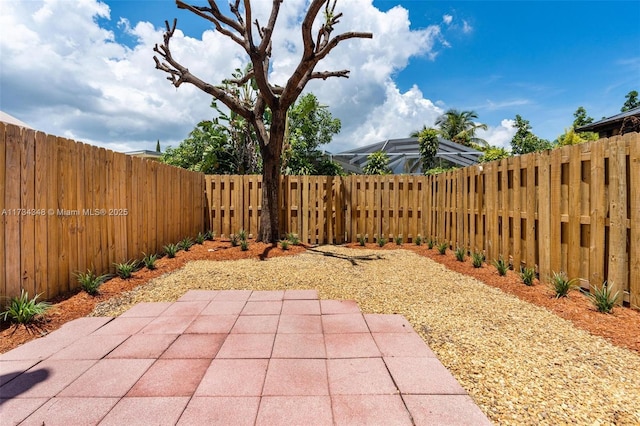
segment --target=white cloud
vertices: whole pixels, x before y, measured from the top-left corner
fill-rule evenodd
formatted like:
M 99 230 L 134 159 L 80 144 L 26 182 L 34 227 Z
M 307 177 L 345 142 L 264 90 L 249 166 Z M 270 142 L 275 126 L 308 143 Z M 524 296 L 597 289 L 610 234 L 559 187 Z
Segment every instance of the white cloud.
M 489 127 L 487 131 L 482 130 L 478 130 L 476 134 L 479 138 L 485 139 L 491 145 L 510 149 L 511 147 L 510 143 L 516 132 L 515 126 L 515 121 L 510 119 L 503 119 L 498 127 Z
M 39 130 L 119 150 L 153 149 L 158 138 L 164 146 L 179 143 L 199 121 L 211 117 L 210 97 L 189 85 L 174 88 L 166 79 L 166 75 L 155 69 L 152 47 L 161 41 L 164 28 L 156 28 L 148 22 L 134 22 L 112 15 L 107 5 L 96 0 L 75 1 L 73 9 L 66 0 L 43 0 L 4 3 L 0 24 L 6 37 L 1 37 L 0 82 L 2 86 L 0 104 L 4 110 Z M 318 66 L 317 71 L 351 69 L 351 78 L 312 82 L 306 90 L 314 92 L 322 102 L 330 105 L 333 115 L 343 121 L 343 128 L 334 145 L 347 149 L 350 145 L 376 142 L 381 138 L 402 137 L 432 120 L 441 110 L 423 96 L 417 86 L 402 94 L 392 81 L 393 74 L 407 66 L 412 56 L 436 57 L 438 47 L 445 45 L 438 25 L 411 31 L 408 11 L 398 5 L 384 13 L 372 6 L 372 0 L 352 0 L 338 4 L 344 14 L 334 32 L 369 31 L 375 33 L 372 40 L 349 40 L 342 43 Z M 206 31 L 198 38 L 186 36 L 178 28 L 171 42 L 173 56 L 204 80 L 216 84 L 243 65 L 243 54 L 234 43 L 213 31 Z M 272 77 L 274 82 L 284 82 L 300 59 L 301 46 L 299 26 L 307 1 L 297 0 L 283 3 L 273 39 Z M 112 19 L 116 27 L 138 42 L 129 46 L 119 43 L 113 32 L 99 24 Z M 254 2 L 255 17 L 266 23 L 270 2 Z
M 444 15 L 443 16 L 443 23 L 447 24 L 445 25 L 450 25 L 453 20 L 453 16 L 451 15 L 446 14 Z
M 463 25 L 462 29 L 463 33 L 467 34 L 473 31 L 473 27 L 465 20 L 463 20 Z

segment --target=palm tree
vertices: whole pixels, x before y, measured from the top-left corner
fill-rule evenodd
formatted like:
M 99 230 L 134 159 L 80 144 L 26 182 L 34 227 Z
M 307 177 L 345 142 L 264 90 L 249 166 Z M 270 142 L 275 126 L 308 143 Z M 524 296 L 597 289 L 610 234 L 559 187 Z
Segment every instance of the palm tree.
M 439 128 L 440 133 L 443 138 L 468 146 L 475 144 L 487 146 L 487 141 L 476 137 L 475 133 L 477 129 L 487 130 L 488 128 L 486 124 L 477 123 L 472 120 L 479 118 L 475 111 L 459 111 L 455 109 L 449 109 L 435 121 L 435 125 Z

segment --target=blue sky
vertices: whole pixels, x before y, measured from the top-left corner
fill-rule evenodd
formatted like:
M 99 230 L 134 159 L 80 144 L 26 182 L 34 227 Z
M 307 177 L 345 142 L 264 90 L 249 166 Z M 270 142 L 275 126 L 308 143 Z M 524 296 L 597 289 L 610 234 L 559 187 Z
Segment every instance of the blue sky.
M 483 136 L 493 144 L 508 147 L 513 132 L 511 121 L 517 113 L 530 121 L 536 135 L 553 140 L 571 124 L 575 109 L 582 105 L 594 119 L 618 113 L 629 90 L 640 90 L 640 1 L 443 1 L 341 0 L 337 8 L 345 13 L 336 31 L 364 30 L 373 32 L 374 39 L 343 42 L 317 69 L 350 68 L 351 79 L 335 79 L 308 86 L 343 124 L 343 130 L 326 149 L 335 152 L 390 138 L 401 138 L 424 125 L 431 126 L 438 115 L 450 108 L 475 111 L 489 129 Z M 3 1 L 0 13 L 0 109 L 43 131 L 122 151 L 154 148 L 158 138 L 164 146 L 178 144 L 199 121 L 211 117 L 210 98 L 190 87 L 173 88 L 153 66 L 153 44 L 161 41 L 164 21 L 178 17 L 178 28 L 184 32 L 173 40 L 186 65 L 216 84 L 242 62 L 241 56 L 211 31 L 207 22 L 176 7 L 174 1 L 145 0 L 80 0 Z M 274 80 L 283 79 L 298 56 L 299 32 L 297 26 L 305 1 L 285 0 L 287 11 L 281 13 L 280 32 L 274 47 Z M 270 2 L 256 2 L 256 9 L 265 8 Z

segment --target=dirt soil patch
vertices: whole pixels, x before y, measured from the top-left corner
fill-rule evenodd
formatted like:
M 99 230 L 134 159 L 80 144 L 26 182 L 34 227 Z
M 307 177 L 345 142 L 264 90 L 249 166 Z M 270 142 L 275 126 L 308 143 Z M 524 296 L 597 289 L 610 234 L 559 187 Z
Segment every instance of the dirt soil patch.
M 252 242 L 246 253 L 226 242 L 215 241 L 179 253 L 177 259 L 160 259 L 157 271 L 138 271 L 130 281 L 115 279 L 105 284 L 97 298 L 78 293 L 56 303 L 54 312 L 47 316 L 46 330 L 53 330 L 65 322 L 84 315 L 117 315 L 140 301 L 174 301 L 189 289 L 317 289 L 322 299 L 355 299 L 364 313 L 396 313 L 404 315 L 490 419 L 499 424 L 640 424 L 640 347 L 640 312 L 617 307 L 612 315 L 599 314 L 582 294 L 574 290 L 567 299 L 554 299 L 546 285 L 524 286 L 513 271 L 501 278 L 492 265 L 474 269 L 469 261 L 457 262 L 451 252 L 441 255 L 425 246 L 403 245 L 400 251 L 394 243 L 381 248 L 371 244 L 363 249 L 356 244 L 346 247 L 326 246 L 314 248 L 293 247 L 288 251 Z M 0 350 L 4 351 L 34 337 L 20 328 L 11 336 L 11 330 L 3 329 Z

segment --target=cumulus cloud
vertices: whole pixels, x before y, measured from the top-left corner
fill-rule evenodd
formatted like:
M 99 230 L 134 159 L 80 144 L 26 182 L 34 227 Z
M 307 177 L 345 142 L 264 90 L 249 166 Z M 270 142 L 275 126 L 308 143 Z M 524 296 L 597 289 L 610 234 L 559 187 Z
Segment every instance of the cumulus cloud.
M 485 139 L 491 145 L 505 148 L 510 150 L 511 146 L 510 143 L 516 132 L 515 121 L 510 119 L 505 119 L 501 121 L 500 126 L 490 127 L 486 130 L 478 130 L 476 134 L 480 138 Z
M 72 9 L 65 0 L 43 0 L 5 3 L 0 21 L 4 33 L 12 36 L 1 38 L 0 80 L 2 87 L 0 104 L 4 110 L 40 130 L 121 151 L 153 148 L 158 138 L 163 146 L 180 143 L 200 120 L 211 118 L 210 97 L 189 85 L 174 88 L 166 79 L 166 75 L 155 69 L 152 47 L 162 40 L 163 28 L 157 28 L 148 22 L 130 22 L 124 17 L 112 16 L 109 6 L 97 0 L 77 1 Z M 439 25 L 413 30 L 407 10 L 399 6 L 383 12 L 374 7 L 371 0 L 352 0 L 338 4 L 343 16 L 335 31 L 369 31 L 375 33 L 372 40 L 349 40 L 342 43 L 318 66 L 317 71 L 351 69 L 351 78 L 314 81 L 308 86 L 343 124 L 343 130 L 332 145 L 343 149 L 388 138 L 402 137 L 435 119 L 442 110 L 423 96 L 417 86 L 402 94 L 392 80 L 393 75 L 407 66 L 411 57 L 424 56 L 434 60 L 439 46 L 446 46 Z M 187 36 L 178 29 L 171 43 L 173 55 L 203 80 L 216 84 L 244 65 L 244 54 L 233 42 L 213 31 L 205 31 L 199 36 Z M 298 62 L 301 54 L 300 23 L 305 11 L 306 0 L 284 2 L 273 39 L 272 81 L 284 83 Z M 135 43 L 121 44 L 113 32 L 99 22 L 112 21 L 117 29 L 133 39 Z M 267 20 L 271 2 L 254 2 L 255 15 L 262 23 Z M 451 17 L 444 16 L 443 23 L 451 22 Z
M 443 23 L 450 25 L 453 20 L 453 16 L 451 15 L 446 14 L 444 15 L 443 16 Z

